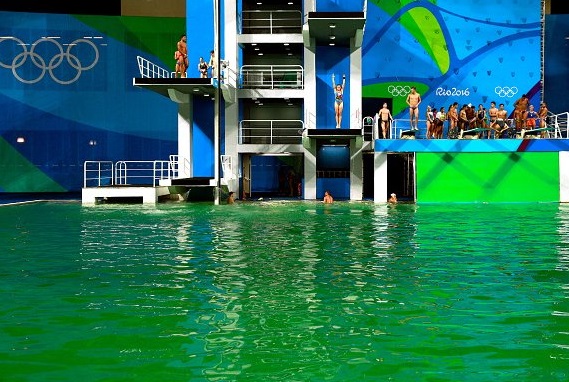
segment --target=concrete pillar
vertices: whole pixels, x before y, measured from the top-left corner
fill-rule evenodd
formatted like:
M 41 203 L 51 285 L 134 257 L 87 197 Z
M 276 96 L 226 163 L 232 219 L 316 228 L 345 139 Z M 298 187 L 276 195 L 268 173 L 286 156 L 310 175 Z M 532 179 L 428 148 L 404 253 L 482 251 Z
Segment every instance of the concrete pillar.
M 317 127 L 316 114 L 316 66 L 315 53 L 305 47 L 304 50 L 304 112 L 305 118 L 304 120 L 305 128 L 309 128 L 313 129 Z
M 179 167 L 179 177 L 193 177 L 193 170 L 191 166 L 185 166 L 185 163 L 191 163 L 192 150 L 193 111 L 191 106 L 192 96 L 188 94 L 184 94 L 174 89 L 168 89 L 168 92 L 170 99 L 178 104 L 178 145 Z
M 386 203 L 388 190 L 387 189 L 387 153 L 383 152 L 376 152 L 374 155 L 374 203 Z
M 316 171 L 316 139 L 311 139 L 308 141 L 312 144 L 304 146 L 304 190 L 303 195 L 305 200 L 316 200 L 316 178 L 317 180 Z
M 350 200 L 358 200 L 358 201 L 363 199 L 363 166 L 362 149 L 363 141 L 362 137 L 358 137 L 355 139 L 350 140 Z
M 362 53 L 360 47 L 354 47 L 354 38 L 352 38 L 350 58 L 350 77 L 349 75 L 350 85 L 349 87 L 350 91 L 350 128 L 355 129 L 361 129 L 361 125 L 362 117 L 361 113 L 362 97 Z

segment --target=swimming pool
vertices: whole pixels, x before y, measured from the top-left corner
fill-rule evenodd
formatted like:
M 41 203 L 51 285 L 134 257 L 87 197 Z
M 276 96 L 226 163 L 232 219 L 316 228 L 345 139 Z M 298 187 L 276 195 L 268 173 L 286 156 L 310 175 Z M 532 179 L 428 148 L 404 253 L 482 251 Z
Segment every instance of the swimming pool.
M 569 206 L 554 204 L 375 205 L 371 203 L 262 202 L 215 206 L 210 204 L 108 205 L 85 207 L 75 202 L 54 202 L 0 207 L 0 287 L 4 300 L 0 313 L 0 366 L 5 380 L 44 381 L 48 380 L 249 381 L 359 381 L 363 379 L 405 381 L 566 381 L 569 376 Z

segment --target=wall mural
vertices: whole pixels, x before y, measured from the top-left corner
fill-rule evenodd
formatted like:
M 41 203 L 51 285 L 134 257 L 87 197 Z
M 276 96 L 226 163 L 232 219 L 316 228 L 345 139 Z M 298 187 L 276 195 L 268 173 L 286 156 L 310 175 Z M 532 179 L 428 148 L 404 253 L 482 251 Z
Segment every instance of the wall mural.
M 427 105 L 446 108 L 455 101 L 461 104 L 483 104 L 488 108 L 491 101 L 504 104 L 507 111 L 513 111 L 513 102 L 526 93 L 532 104 L 538 105 L 541 99 L 541 55 L 541 0 L 482 1 L 474 0 L 461 2 L 448 0 L 369 0 L 362 53 L 363 57 L 363 97 L 392 100 L 393 117 L 407 119 L 408 109 L 405 101 L 411 87 L 415 86 L 423 99 L 420 110 L 420 118 L 424 119 Z
M 0 192 L 48 192 L 79 191 L 83 182 L 82 166 L 85 160 L 110 160 L 131 159 L 142 160 L 165 159 L 177 150 L 177 127 L 176 105 L 166 98 L 149 91 L 133 87 L 131 78 L 140 76 L 136 57 L 140 55 L 164 68 L 172 70 L 174 64 L 173 53 L 180 34 L 185 31 L 185 18 L 175 18 L 87 16 L 10 12 L 0 12 L 0 109 L 4 111 L 0 115 Z

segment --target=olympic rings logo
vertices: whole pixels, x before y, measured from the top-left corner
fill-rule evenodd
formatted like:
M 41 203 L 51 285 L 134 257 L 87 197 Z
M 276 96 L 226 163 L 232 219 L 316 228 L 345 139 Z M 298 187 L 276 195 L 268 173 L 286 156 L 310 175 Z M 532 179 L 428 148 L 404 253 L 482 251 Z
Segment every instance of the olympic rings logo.
M 400 96 L 405 96 L 409 94 L 411 89 L 410 86 L 404 86 L 396 85 L 398 86 L 391 85 L 388 87 L 388 91 L 393 97 Z
M 514 86 L 512 87 L 507 87 L 509 86 L 502 87 L 499 86 L 495 87 L 495 92 L 499 97 L 503 98 L 508 97 L 506 98 L 510 98 L 514 96 L 518 93 L 518 88 Z
M 52 38 L 46 37 L 36 40 L 31 46 L 29 50 L 22 40 L 15 37 L 1 37 L 0 44 L 11 40 L 15 42 L 22 48 L 22 52 L 15 55 L 11 62 L 2 62 L 2 57 L 0 57 L 0 66 L 7 69 L 11 69 L 14 77 L 24 84 L 33 84 L 41 81 L 48 71 L 53 80 L 62 85 L 67 85 L 77 81 L 83 72 L 91 69 L 98 63 L 99 57 L 99 52 L 96 46 L 93 42 L 86 39 L 77 39 L 68 45 L 66 51 L 59 42 Z M 84 66 L 78 57 L 72 53 L 72 49 L 80 44 L 86 44 L 92 48 L 94 53 L 93 61 L 88 65 Z M 65 63 L 78 72 L 71 79 L 61 79 L 56 76 L 54 69 Z M 36 77 L 31 79 L 23 78 L 19 71 L 28 60 L 29 57 L 31 64 L 37 68 L 39 73 Z M 36 51 L 39 46 L 49 44 L 55 46 L 57 53 L 50 58 L 46 60 Z

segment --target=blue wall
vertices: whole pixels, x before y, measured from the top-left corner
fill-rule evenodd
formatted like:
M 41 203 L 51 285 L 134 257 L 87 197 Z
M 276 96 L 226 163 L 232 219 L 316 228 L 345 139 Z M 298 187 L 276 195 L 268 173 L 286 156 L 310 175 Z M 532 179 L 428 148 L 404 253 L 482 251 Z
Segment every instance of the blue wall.
M 529 95 L 532 103 L 537 104 L 541 96 L 540 82 L 541 0 L 526 0 L 504 1 L 500 3 L 477 0 L 459 2 L 452 0 L 427 1 L 423 0 L 403 2 L 385 0 L 381 1 L 369 1 L 363 46 L 363 92 L 366 97 L 393 98 L 394 109 L 393 113 L 396 118 L 407 117 L 408 113 L 405 101 L 410 86 L 416 86 L 423 97 L 421 112 L 422 119 L 427 103 L 436 107 L 447 106 L 454 102 L 488 105 L 491 100 L 505 104 L 507 110 L 512 110 L 513 102 L 525 93 Z
M 149 91 L 133 87 L 132 78 L 140 76 L 135 56 L 141 55 L 166 68 L 167 64 L 138 47 L 132 32 L 124 28 L 114 28 L 124 20 L 119 17 L 92 17 L 108 27 L 102 31 L 68 15 L 0 12 L 0 36 L 11 36 L 0 40 L 0 99 L 0 136 L 25 159 L 66 190 L 75 192 L 81 188 L 83 175 L 82 168 L 84 160 L 142 160 L 167 159 L 169 155 L 177 152 L 177 134 L 176 105 L 166 98 Z M 4 167 L 4 174 L 8 171 L 18 171 L 16 164 L 13 168 Z M 16 143 L 17 137 L 25 137 L 25 144 Z M 6 158 L 3 151 L 1 160 L 10 161 L 16 157 Z M 155 32 L 155 38 L 171 38 Z M 15 190 L 8 185 L 0 185 L 4 189 Z M 26 188 L 16 192 L 27 192 Z
M 545 51 L 545 73 L 544 86 L 546 93 L 545 101 L 547 102 L 549 110 L 555 113 L 559 113 L 569 111 L 569 99 L 566 92 L 569 88 L 569 42 L 566 38 L 569 34 L 569 15 L 547 15 L 546 20 Z
M 365 0 L 316 0 L 317 12 L 362 12 L 364 7 Z
M 349 48 L 341 47 L 317 46 L 316 51 L 316 107 L 317 127 L 322 128 L 331 129 L 336 127 L 334 105 L 334 91 L 331 76 L 335 74 L 336 84 L 342 84 L 342 75 L 346 74 L 346 86 L 344 90 L 344 110 L 342 116 L 342 128 L 348 129 L 350 120 L 350 109 L 349 88 L 350 84 L 349 71 L 350 66 L 349 53 Z

